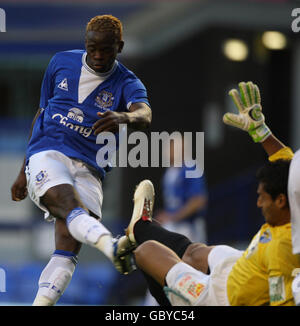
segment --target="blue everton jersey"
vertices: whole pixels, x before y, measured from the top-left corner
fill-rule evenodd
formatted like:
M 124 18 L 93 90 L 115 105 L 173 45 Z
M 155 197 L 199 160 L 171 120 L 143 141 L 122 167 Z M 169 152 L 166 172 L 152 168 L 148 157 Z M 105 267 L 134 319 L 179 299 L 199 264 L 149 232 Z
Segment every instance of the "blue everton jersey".
M 73 50 L 58 53 L 52 58 L 45 73 L 41 90 L 40 107 L 42 111 L 35 123 L 30 141 L 28 145 L 26 156 L 28 160 L 32 154 L 46 150 L 57 150 L 69 157 L 80 159 L 98 171 L 103 178 L 105 174 L 105 170 L 96 164 L 96 154 L 102 145 L 96 144 L 96 137 L 93 133 L 92 126 L 99 118 L 96 112 L 104 112 L 108 110 L 117 111 L 127 111 L 132 103 L 143 102 L 149 105 L 146 89 L 141 81 L 129 70 L 116 60 L 111 70 L 104 74 L 96 73 L 86 63 L 86 52 L 82 50 Z
M 179 210 L 194 196 L 202 195 L 205 196 L 207 195 L 205 180 L 204 176 L 197 178 L 186 178 L 186 171 L 191 169 L 184 166 L 180 168 L 178 167 L 172 167 L 167 169 L 163 177 L 162 183 L 162 187 L 164 204 L 164 208 L 168 213 L 173 213 Z M 194 214 L 184 221 L 192 220 L 198 216 L 203 216 L 206 210 L 200 210 Z

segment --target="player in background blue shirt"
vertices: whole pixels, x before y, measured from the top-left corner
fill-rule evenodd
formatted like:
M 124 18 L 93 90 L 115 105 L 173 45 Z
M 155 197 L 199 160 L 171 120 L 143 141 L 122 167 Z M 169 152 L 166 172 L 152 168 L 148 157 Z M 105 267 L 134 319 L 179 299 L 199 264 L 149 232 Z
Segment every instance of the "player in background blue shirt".
M 46 220 L 55 217 L 55 251 L 39 278 L 39 288 L 33 305 L 54 305 L 61 296 L 71 279 L 82 243 L 88 244 L 102 251 L 115 265 L 120 272 L 123 267 L 115 256 L 120 247 L 120 241 L 116 241 L 101 222 L 102 189 L 101 182 L 109 166 L 101 166 L 96 160 L 97 152 L 101 146 L 95 142 L 98 134 L 107 131 L 117 134 L 120 123 L 135 129 L 143 129 L 149 127 L 152 117 L 145 87 L 139 79 L 115 58 L 123 50 L 122 24 L 118 19 L 110 15 L 92 17 L 86 28 L 85 45 L 86 50 L 75 50 L 57 53 L 51 60 L 44 76 L 41 91 L 40 107 L 34 119 L 24 162 L 20 172 L 11 189 L 12 199 L 16 201 L 23 200 L 29 194 L 34 203 L 44 211 Z M 144 201 L 143 197 L 139 203 L 135 203 L 135 207 Z
M 184 142 L 182 139 L 182 148 L 175 148 L 176 144 L 176 139 L 171 141 L 170 146 L 170 167 L 167 168 L 163 176 L 162 181 L 163 209 L 155 217 L 155 219 L 162 223 L 168 230 L 182 234 L 195 241 L 206 243 L 207 239 L 206 234 L 206 229 L 205 214 L 208 197 L 204 175 L 199 178 L 186 178 L 186 170 L 193 170 L 194 168 L 187 167 L 183 159 L 183 163 L 181 167 L 174 166 L 174 161 L 176 161 L 176 155 L 180 155 L 184 159 Z

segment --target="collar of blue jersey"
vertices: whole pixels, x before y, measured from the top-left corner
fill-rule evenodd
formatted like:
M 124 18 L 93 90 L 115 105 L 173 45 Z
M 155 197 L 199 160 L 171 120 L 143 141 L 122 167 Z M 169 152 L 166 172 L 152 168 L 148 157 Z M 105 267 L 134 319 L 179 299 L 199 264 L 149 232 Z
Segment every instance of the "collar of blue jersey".
M 98 76 L 102 78 L 106 78 L 110 76 L 116 69 L 118 65 L 118 61 L 116 59 L 115 61 L 112 68 L 107 72 L 103 73 L 99 73 L 90 68 L 86 62 L 87 52 L 84 52 L 82 58 L 82 63 L 86 70 L 93 74 Z

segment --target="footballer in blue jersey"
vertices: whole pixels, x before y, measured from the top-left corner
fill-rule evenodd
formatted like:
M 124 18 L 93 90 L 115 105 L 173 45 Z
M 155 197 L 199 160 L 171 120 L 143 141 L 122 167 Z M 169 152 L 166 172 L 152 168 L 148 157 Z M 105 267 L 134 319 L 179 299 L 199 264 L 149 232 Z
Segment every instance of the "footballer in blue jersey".
M 134 129 L 143 129 L 150 126 L 152 115 L 145 87 L 136 75 L 115 59 L 123 48 L 123 27 L 119 19 L 110 15 L 101 15 L 93 18 L 87 24 L 85 38 L 85 50 L 74 50 L 57 53 L 51 60 L 45 73 L 41 90 L 40 107 L 33 121 L 30 138 L 22 168 L 11 190 L 13 200 L 18 201 L 24 199 L 28 193 L 33 202 L 45 212 L 45 219 L 55 219 L 55 243 L 56 249 L 49 262 L 43 271 L 39 280 L 39 288 L 33 305 L 54 305 L 61 296 L 71 279 L 75 268 L 77 255 L 83 242 L 96 248 L 104 253 L 121 273 L 126 273 L 131 263 L 125 259 L 120 259 L 118 255 L 125 244 L 120 240 L 114 239 L 110 231 L 101 223 L 102 183 L 107 167 L 97 165 L 96 155 L 101 145 L 96 142 L 97 135 L 103 132 L 112 132 L 117 134 L 120 124 L 125 124 Z M 138 205 L 145 200 L 143 190 L 140 197 L 133 205 Z
M 40 105 L 42 111 L 35 123 L 30 141 L 27 150 L 27 161 L 33 154 L 50 149 L 59 151 L 69 157 L 75 158 L 85 162 L 99 172 L 101 178 L 105 177 L 105 170 L 96 163 L 96 154 L 101 146 L 95 142 L 98 132 L 94 133 L 93 126 L 99 119 L 99 113 L 105 117 L 107 112 L 129 112 L 130 107 L 136 103 L 143 103 L 150 107 L 145 87 L 139 79 L 116 59 L 109 70 L 104 73 L 94 71 L 87 65 L 87 52 L 83 50 L 74 50 L 57 53 L 52 59 L 45 74 L 42 86 Z M 116 131 L 117 124 L 108 120 L 109 126 L 101 131 Z M 99 124 L 103 125 L 102 118 Z
M 186 162 L 184 155 L 184 135 L 180 135 L 181 140 L 178 144 L 176 139 L 172 139 L 170 145 L 170 152 L 165 154 L 170 157 L 170 167 L 167 168 L 163 176 L 162 181 L 163 210 L 158 212 L 155 218 L 164 225 L 164 227 L 171 231 L 183 234 L 194 241 L 205 243 L 207 241 L 206 230 L 206 209 L 208 194 L 204 175 L 197 178 L 186 178 L 187 170 L 192 170 L 196 167 L 191 167 L 192 162 Z M 175 166 L 175 161 L 180 157 L 184 158 L 184 163 L 179 167 Z
M 206 197 L 207 193 L 205 181 L 203 176 L 199 178 L 186 178 L 186 170 L 193 170 L 185 166 L 178 168 L 174 167 L 168 168 L 163 177 L 162 183 L 164 203 L 164 208 L 168 214 L 173 214 L 179 211 L 190 199 L 196 196 L 201 196 Z M 188 214 L 187 218 L 191 221 L 199 215 L 203 214 L 204 208 L 203 206 L 198 206 L 196 210 L 192 211 Z

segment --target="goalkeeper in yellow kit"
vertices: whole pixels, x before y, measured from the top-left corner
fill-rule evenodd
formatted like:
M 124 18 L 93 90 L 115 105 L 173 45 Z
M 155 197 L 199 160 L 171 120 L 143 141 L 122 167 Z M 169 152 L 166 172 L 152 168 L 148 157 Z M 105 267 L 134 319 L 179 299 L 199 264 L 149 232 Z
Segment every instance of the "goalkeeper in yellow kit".
M 292 249 L 290 244 L 278 250 L 278 255 L 273 260 L 283 270 L 293 260 L 289 260 L 290 252 L 294 253 L 293 258 L 299 259 L 300 249 L 300 227 L 299 222 L 300 204 L 299 191 L 300 189 L 298 185 L 300 180 L 299 169 L 299 151 L 294 155 L 291 149 L 283 144 L 271 133 L 270 129 L 266 126 L 262 112 L 260 93 L 258 87 L 251 82 L 246 83 L 242 82 L 239 85 L 241 97 L 235 89 L 229 92 L 240 114 L 225 113 L 223 120 L 226 124 L 248 131 L 254 141 L 261 143 L 268 155 L 271 162 L 282 159 L 292 161 L 289 167 L 288 184 L 287 189 L 291 223 L 289 223 L 289 232 L 285 231 L 280 238 L 288 238 L 292 244 Z M 299 268 L 295 268 L 292 272 L 293 281 L 288 290 L 292 290 L 296 305 L 300 305 L 300 279 Z M 272 257 L 272 252 L 269 256 Z
M 260 142 L 269 156 L 269 162 L 259 171 L 257 176 L 259 181 L 257 206 L 262 209 L 266 222 L 253 238 L 249 246 L 244 252 L 225 245 L 208 246 L 198 243 L 187 242 L 175 234 L 160 230 L 151 219 L 151 211 L 145 219 L 143 214 L 134 214 L 127 230 L 127 234 L 130 240 L 138 245 L 135 251 L 136 264 L 148 275 L 152 277 L 165 291 L 171 305 L 294 305 L 292 286 L 296 270 L 300 267 L 300 260 L 298 255 L 293 254 L 291 235 L 290 211 L 287 193 L 287 189 L 290 161 L 293 156 L 292 150 L 283 145 L 271 132 L 265 124 L 260 103 L 260 94 L 257 86 L 250 82 L 240 84 L 240 94 L 234 89 L 230 93 L 239 111 L 238 115 L 228 113 L 224 115 L 224 122 L 249 132 L 255 142 Z M 173 237 L 172 247 L 168 245 L 167 237 Z M 151 198 L 149 194 L 152 210 L 154 199 L 154 190 Z M 184 254 L 178 254 L 181 242 L 184 243 L 181 250 Z M 164 236 L 159 239 L 158 233 L 164 232 Z

